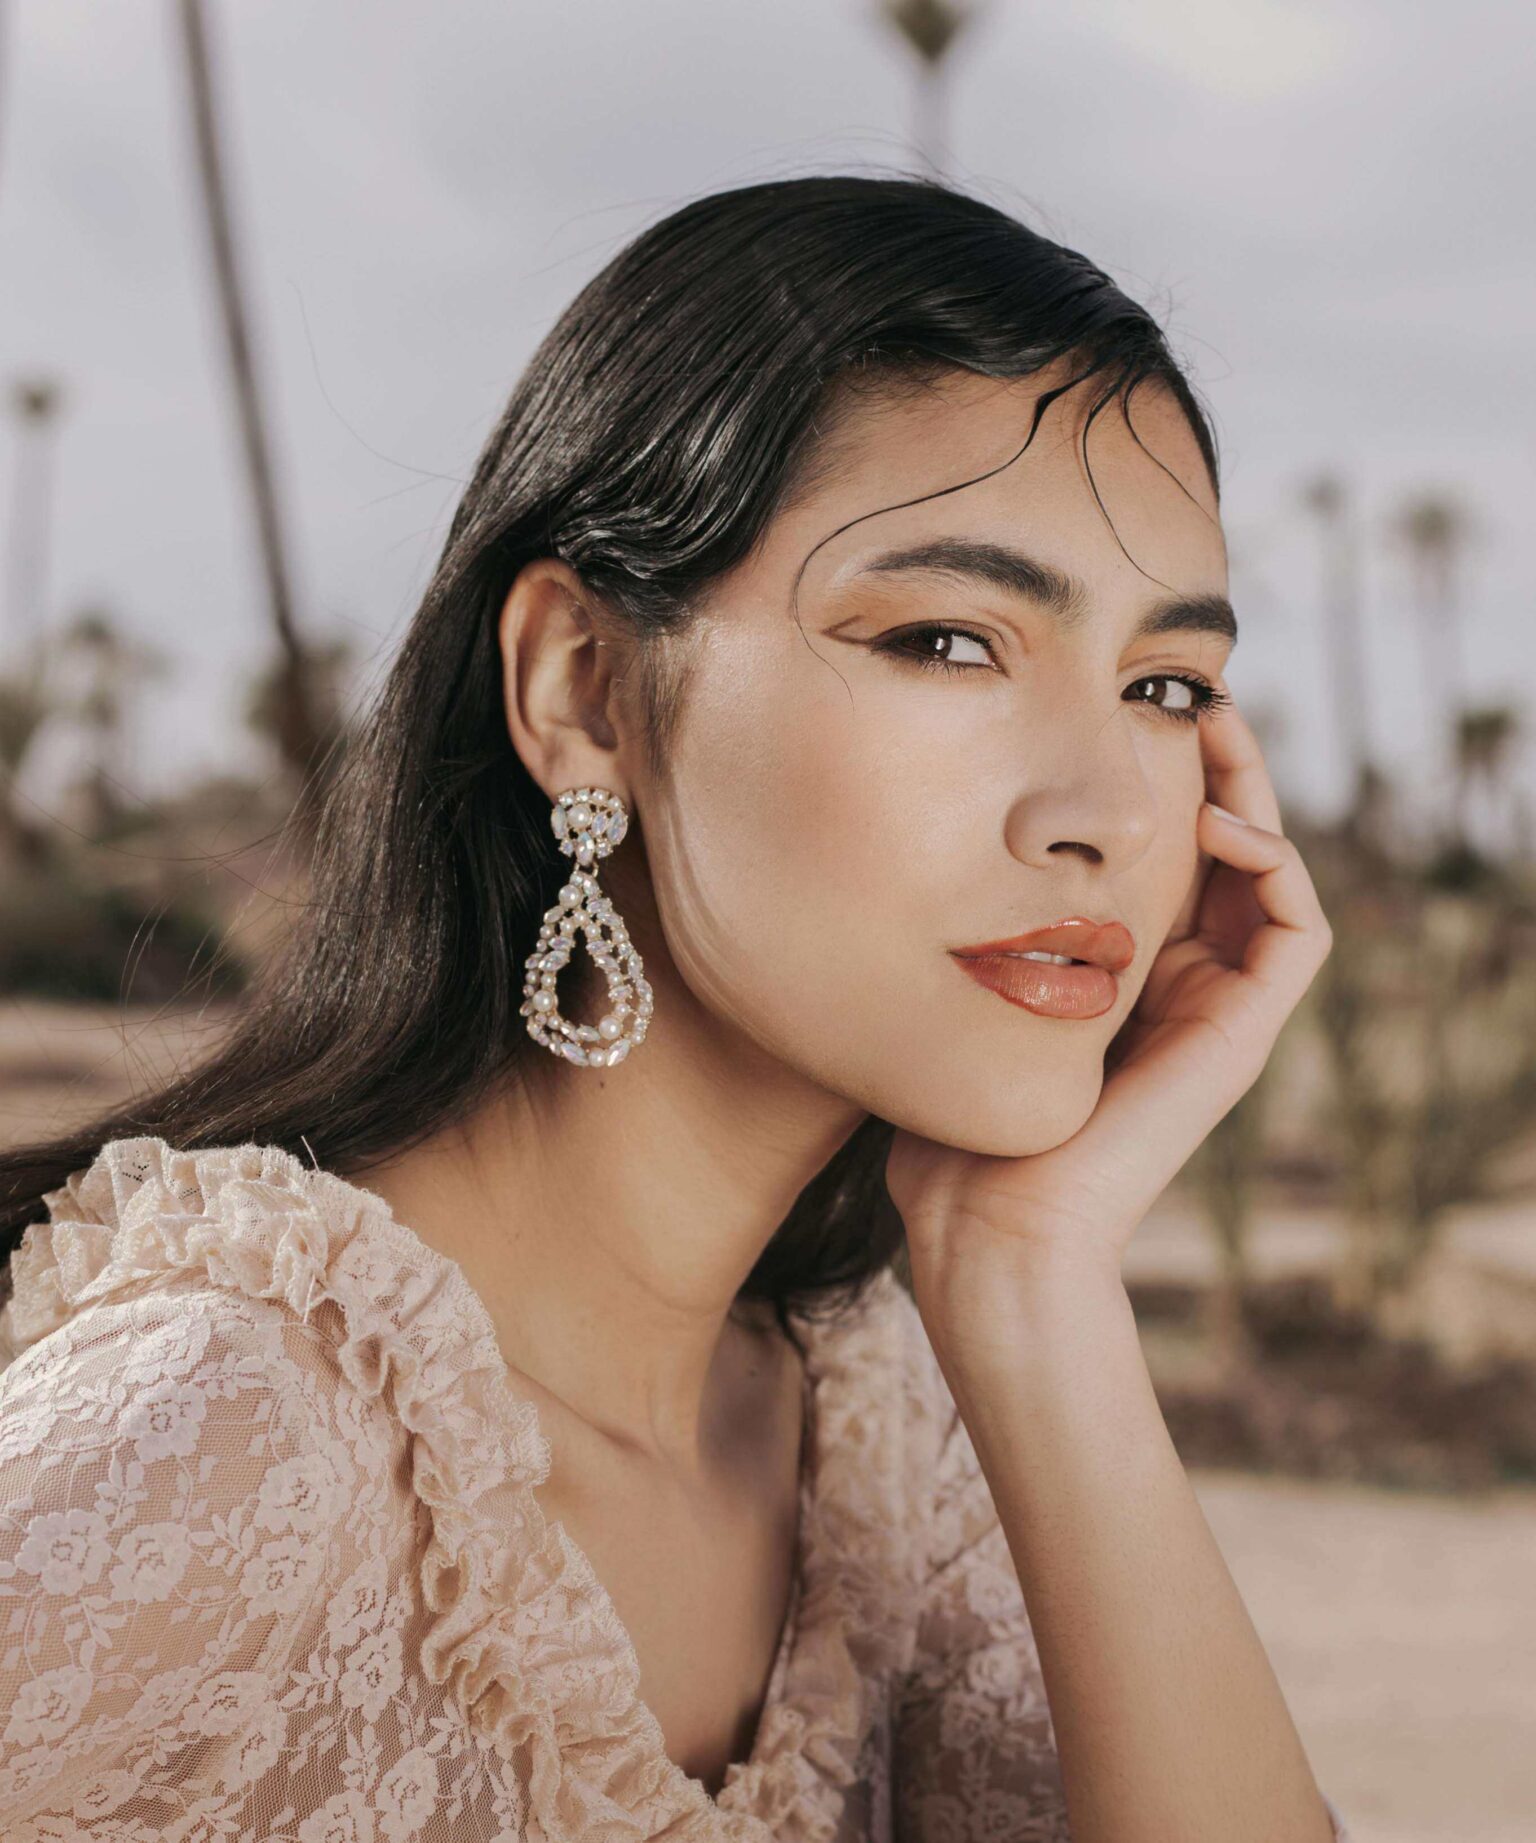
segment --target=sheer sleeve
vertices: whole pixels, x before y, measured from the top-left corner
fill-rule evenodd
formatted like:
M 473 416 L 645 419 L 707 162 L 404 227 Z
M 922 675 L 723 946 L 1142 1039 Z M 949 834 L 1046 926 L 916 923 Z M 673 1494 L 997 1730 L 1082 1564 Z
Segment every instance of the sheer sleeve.
M 307 1440 L 323 1375 L 307 1365 L 300 1342 L 284 1337 L 281 1308 L 181 1289 L 92 1304 L 12 1359 L 0 1374 L 0 1823 L 4 1837 L 153 1839 L 175 1832 L 197 1788 L 240 1786 L 270 1767 L 285 1739 L 277 1692 L 295 1637 L 321 1599 L 346 1486 L 333 1451 Z
M 918 1612 L 916 1647 L 908 1670 L 894 1688 L 893 1705 L 892 1805 L 895 1843 L 1069 1843 L 1071 1837 L 1047 1696 L 1019 1579 L 988 1486 L 963 1421 L 953 1408 L 934 1476 L 932 1545 Z M 1336 1843 L 1352 1843 L 1340 1814 L 1325 1797 Z

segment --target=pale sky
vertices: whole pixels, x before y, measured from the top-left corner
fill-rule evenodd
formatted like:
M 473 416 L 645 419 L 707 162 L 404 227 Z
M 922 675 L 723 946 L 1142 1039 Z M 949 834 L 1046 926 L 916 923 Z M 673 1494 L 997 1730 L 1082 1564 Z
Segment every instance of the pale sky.
M 1340 794 L 1316 540 L 1297 489 L 1322 467 L 1346 472 L 1362 507 L 1374 738 L 1383 759 L 1419 776 L 1436 771 L 1404 561 L 1384 533 L 1406 494 L 1434 488 L 1460 497 L 1479 521 L 1460 587 L 1469 698 L 1517 698 L 1536 727 L 1532 326 L 1536 326 L 1536 95 L 1528 8 L 1514 0 L 1363 0 L 1348 6 L 1265 0 L 1099 0 L 1091 7 L 994 0 L 957 46 L 950 74 L 950 171 L 960 182 L 1094 259 L 1165 323 L 1214 414 L 1223 449 L 1225 516 L 1242 637 L 1228 677 L 1240 699 L 1284 712 L 1270 758 L 1283 795 L 1327 809 Z M 371 682 L 407 626 L 477 449 L 535 343 L 578 288 L 643 226 L 704 192 L 798 172 L 885 169 L 908 161 L 913 73 L 869 0 L 563 0 L 559 6 L 473 0 L 216 0 L 209 10 L 230 167 L 303 624 L 352 634 Z M 147 794 L 209 769 L 246 769 L 260 758 L 235 721 L 238 677 L 270 651 L 204 250 L 172 5 L 0 0 L 0 385 L 40 372 L 63 380 L 48 599 L 51 620 L 96 603 L 172 657 L 173 677 L 147 697 L 134 736 L 129 785 Z M 8 541 L 16 435 L 0 421 L 0 547 Z

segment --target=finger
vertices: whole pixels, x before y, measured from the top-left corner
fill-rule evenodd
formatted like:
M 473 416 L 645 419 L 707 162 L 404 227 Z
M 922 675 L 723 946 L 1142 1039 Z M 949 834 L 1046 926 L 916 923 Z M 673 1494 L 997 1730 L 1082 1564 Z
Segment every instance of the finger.
M 1236 703 L 1213 712 L 1201 726 L 1208 798 L 1254 824 L 1277 833 L 1284 831 L 1280 808 L 1258 739 Z M 1218 688 L 1227 689 L 1224 680 L 1218 680 Z
M 1144 1215 L 1200 1143 L 1257 1076 L 1271 1035 L 1265 1022 L 1255 1029 L 1245 1018 L 1239 1024 L 1207 1019 L 1181 1027 L 1139 1059 L 1107 1071 L 1098 1106 L 1071 1143 L 1093 1173 L 1093 1180 L 1113 1217 L 1134 1221 Z M 1264 1038 L 1255 1050 L 1233 1038 L 1237 1031 Z
M 1233 821 L 1204 805 L 1199 822 L 1202 846 L 1216 859 L 1248 874 L 1264 919 L 1250 935 L 1232 995 L 1149 1056 L 1109 1070 L 1100 1105 L 1078 1136 L 1085 1154 L 1091 1152 L 1099 1176 L 1122 1201 L 1149 1186 L 1148 1203 L 1165 1186 L 1188 1152 L 1239 1098 L 1229 1088 L 1230 1072 L 1247 1070 L 1245 1088 L 1268 1058 L 1278 1035 L 1326 957 L 1332 936 L 1314 886 L 1293 842 L 1283 835 Z M 1212 1058 L 1211 1041 L 1222 1042 L 1231 1056 Z
M 1198 834 L 1203 849 L 1251 877 L 1254 894 L 1266 920 L 1248 938 L 1241 969 L 1281 999 L 1295 1001 L 1311 982 L 1331 943 L 1331 929 L 1312 880 L 1294 842 L 1281 833 L 1234 821 L 1208 804 L 1201 808 Z

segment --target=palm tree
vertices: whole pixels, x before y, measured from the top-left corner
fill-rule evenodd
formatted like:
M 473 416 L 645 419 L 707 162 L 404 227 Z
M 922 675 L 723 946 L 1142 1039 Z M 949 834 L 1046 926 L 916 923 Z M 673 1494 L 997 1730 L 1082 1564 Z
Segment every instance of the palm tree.
M 942 84 L 946 58 L 959 32 L 976 16 L 973 4 L 955 4 L 955 0 L 882 0 L 882 16 L 900 33 L 919 60 L 919 75 L 914 101 L 914 147 L 934 174 L 940 173 L 946 140 Z
M 275 731 L 282 756 L 301 782 L 327 772 L 320 748 L 325 740 L 310 681 L 308 653 L 296 630 L 284 538 L 236 251 L 236 239 L 226 191 L 202 0 L 180 0 L 180 16 L 197 159 L 215 282 L 223 320 L 229 378 L 238 419 L 246 476 L 251 496 L 270 611 L 279 649 Z
M 7 21 L 4 0 L 0 0 L 0 142 L 3 142 L 5 119 L 4 107 L 5 103 L 4 83 L 8 74 L 7 57 L 6 33 Z
M 1318 521 L 1325 542 L 1325 611 L 1328 660 L 1333 689 L 1333 709 L 1349 783 L 1347 825 L 1357 831 L 1364 825 L 1375 784 L 1371 751 L 1368 687 L 1359 585 L 1358 541 L 1350 495 L 1342 477 L 1324 473 L 1307 482 L 1302 489 L 1302 502 Z
M 48 854 L 48 835 L 18 809 L 13 792 L 18 771 L 48 711 L 40 687 L 32 682 L 35 674 L 20 675 L 0 674 L 0 872 L 19 862 L 42 863 Z
M 1469 834 L 1469 809 L 1474 788 L 1481 782 L 1494 800 L 1505 789 L 1522 729 L 1519 712 L 1511 705 L 1490 705 L 1464 709 L 1458 712 L 1455 729 L 1455 771 L 1454 820 L 1458 836 L 1465 842 Z
M 42 860 L 48 847 L 45 833 L 16 807 L 14 784 L 47 710 L 44 682 L 47 642 L 49 540 L 54 475 L 53 460 L 54 434 L 63 396 L 57 381 L 36 376 L 13 384 L 10 401 L 20 427 L 15 460 L 14 492 L 7 548 L 5 628 L 0 637 L 17 660 L 16 670 L 0 673 L 0 863 Z
M 63 399 L 61 388 L 56 379 L 38 376 L 18 380 L 11 386 L 11 406 L 19 426 L 10 527 L 5 641 L 9 650 L 19 655 L 29 646 L 33 653 L 28 667 L 34 681 L 41 670 L 41 640 L 47 617 L 49 544 L 53 498 L 55 433 Z
M 1465 684 L 1459 630 L 1458 568 L 1473 526 L 1467 513 L 1449 495 L 1431 491 L 1412 498 L 1401 507 L 1395 522 L 1395 533 L 1407 550 L 1413 575 L 1427 713 L 1436 739 L 1450 740 Z M 1443 804 L 1434 812 L 1443 841 L 1446 816 Z

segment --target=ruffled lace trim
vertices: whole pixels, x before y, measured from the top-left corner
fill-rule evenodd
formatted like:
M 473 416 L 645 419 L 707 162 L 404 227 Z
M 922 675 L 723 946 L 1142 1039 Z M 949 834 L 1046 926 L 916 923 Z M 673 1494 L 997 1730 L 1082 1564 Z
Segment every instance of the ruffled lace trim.
M 639 1696 L 639 1661 L 609 1596 L 561 1525 L 548 1523 L 534 1493 L 551 1468 L 534 1404 L 517 1396 L 486 1309 L 456 1263 L 428 1248 L 375 1194 L 271 1146 L 248 1144 L 183 1152 L 149 1136 L 115 1140 L 45 1200 L 50 1220 L 32 1224 L 11 1259 L 14 1295 L 0 1311 L 0 1359 L 7 1360 L 95 1301 L 185 1275 L 287 1306 L 334 1338 L 343 1374 L 368 1397 L 392 1390 L 393 1411 L 411 1434 L 412 1486 L 431 1523 L 420 1578 L 431 1620 L 421 1646 L 424 1672 L 449 1689 L 470 1728 L 505 1757 L 526 1748 L 531 1809 L 549 1840 L 728 1839 L 730 1843 L 829 1843 L 889 1673 L 906 1667 L 913 1639 L 905 1586 L 922 1545 L 895 1515 L 914 1431 L 910 1413 L 876 1411 L 902 1367 L 894 1274 L 879 1274 L 851 1319 L 833 1326 L 800 1320 L 810 1401 L 797 1593 L 750 1759 L 730 1766 L 717 1799 L 669 1758 L 660 1726 Z

